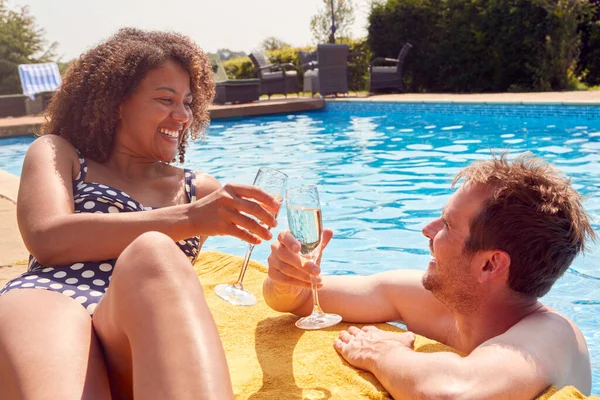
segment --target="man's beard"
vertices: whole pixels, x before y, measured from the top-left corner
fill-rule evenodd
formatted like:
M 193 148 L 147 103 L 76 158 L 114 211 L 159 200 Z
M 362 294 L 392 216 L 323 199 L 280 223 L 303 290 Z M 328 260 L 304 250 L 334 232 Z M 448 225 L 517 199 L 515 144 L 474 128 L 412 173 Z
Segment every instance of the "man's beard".
M 436 260 L 437 264 L 434 270 L 427 270 L 422 279 L 422 283 L 424 288 L 429 291 L 441 302 L 453 311 L 465 315 L 470 315 L 476 313 L 479 308 L 479 298 L 477 294 L 477 285 L 473 278 L 469 273 L 470 258 L 465 255 L 460 256 L 449 260 L 448 265 L 442 265 Z

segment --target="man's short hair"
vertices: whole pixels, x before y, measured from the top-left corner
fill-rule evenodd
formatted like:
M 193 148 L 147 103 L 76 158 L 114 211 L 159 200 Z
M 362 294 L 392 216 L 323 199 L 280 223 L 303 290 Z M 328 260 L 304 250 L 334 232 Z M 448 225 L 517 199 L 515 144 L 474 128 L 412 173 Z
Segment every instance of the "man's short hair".
M 454 179 L 453 188 L 461 178 L 471 184 L 489 186 L 493 193 L 482 207 L 481 212 L 470 221 L 470 233 L 465 244 L 465 251 L 469 254 L 483 250 L 501 250 L 510 254 L 511 262 L 509 272 L 508 285 L 512 290 L 528 296 L 541 297 L 548 293 L 555 281 L 564 274 L 576 256 L 585 250 L 585 241 L 596 238 L 589 219 L 581 203 L 581 196 L 571 186 L 570 182 L 549 164 L 526 153 L 509 162 L 505 154 L 486 161 L 474 163 L 460 171 Z

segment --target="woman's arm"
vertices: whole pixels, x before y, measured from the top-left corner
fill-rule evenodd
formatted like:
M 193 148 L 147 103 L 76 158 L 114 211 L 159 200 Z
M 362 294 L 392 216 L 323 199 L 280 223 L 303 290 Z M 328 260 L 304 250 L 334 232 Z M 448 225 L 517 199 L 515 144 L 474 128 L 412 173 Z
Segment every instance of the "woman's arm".
M 223 187 L 218 180 L 212 176 L 195 170 L 196 180 L 196 201 L 205 197 L 217 190 Z M 205 235 L 201 235 L 199 238 L 199 250 L 201 250 L 204 244 L 209 237 Z
M 41 264 L 49 266 L 75 262 L 101 260 L 116 258 L 139 234 L 150 231 L 157 231 L 169 235 L 174 241 L 198 235 L 203 236 L 229 235 L 238 237 L 251 243 L 259 243 L 261 238 L 269 240 L 271 236 L 268 230 L 241 212 L 254 215 L 270 227 L 277 223 L 270 213 L 250 199 L 255 199 L 270 208 L 278 207 L 273 198 L 256 188 L 242 185 L 227 185 L 193 203 L 163 208 L 151 211 L 107 214 L 84 213 L 74 214 L 72 181 L 78 170 L 77 154 L 71 145 L 61 137 L 49 135 L 36 140 L 27 152 L 23 167 L 17 209 L 19 227 L 26 247 Z

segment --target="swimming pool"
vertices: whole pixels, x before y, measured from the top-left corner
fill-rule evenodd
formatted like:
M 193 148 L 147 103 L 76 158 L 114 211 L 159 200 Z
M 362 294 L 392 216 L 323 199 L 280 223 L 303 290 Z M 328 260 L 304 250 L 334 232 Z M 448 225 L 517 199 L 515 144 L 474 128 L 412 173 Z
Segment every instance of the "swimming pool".
M 429 260 L 428 242 L 421 234 L 422 227 L 430 220 L 438 216 L 443 205 L 451 193 L 450 183 L 454 174 L 472 160 L 489 158 L 490 150 L 505 150 L 515 155 L 528 150 L 550 161 L 571 178 L 575 187 L 587 197 L 584 203 L 588 212 L 594 217 L 594 228 L 600 232 L 600 119 L 586 112 L 566 112 L 564 107 L 525 107 L 431 106 L 398 104 L 329 102 L 325 111 L 245 119 L 213 121 L 205 143 L 197 142 L 190 145 L 186 166 L 212 174 L 222 182 L 251 183 L 258 167 L 266 165 L 286 171 L 291 179 L 290 184 L 306 181 L 319 184 L 325 226 L 333 228 L 336 234 L 324 256 L 323 271 L 329 274 L 367 274 L 395 268 L 425 269 Z M 584 333 L 592 356 L 594 395 L 600 393 L 600 244 L 593 244 L 585 257 L 579 257 L 543 301 L 572 317 Z M 32 138 L 0 139 L 0 168 L 19 175 L 23 156 Z M 212 238 L 204 247 L 244 256 L 245 244 L 232 238 Z M 255 249 L 253 259 L 265 262 L 270 246 L 263 244 Z M 288 226 L 284 214 L 279 217 L 281 230 Z

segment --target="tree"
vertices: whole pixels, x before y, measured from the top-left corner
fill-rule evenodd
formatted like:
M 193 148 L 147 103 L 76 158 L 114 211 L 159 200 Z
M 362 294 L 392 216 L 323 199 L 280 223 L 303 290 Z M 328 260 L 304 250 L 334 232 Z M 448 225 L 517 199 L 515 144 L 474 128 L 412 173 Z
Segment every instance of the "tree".
M 585 83 L 592 86 L 600 84 L 600 0 L 589 0 L 587 11 L 580 22 L 578 30 L 581 36 L 581 46 L 578 63 L 575 71 L 578 77 Z
M 55 56 L 54 51 L 56 47 L 56 43 L 47 44 L 44 30 L 36 26 L 35 19 L 29 12 L 28 7 L 22 7 L 15 10 L 9 10 L 5 0 L 0 0 L 0 94 L 12 94 L 22 92 L 18 72 L 18 64 L 25 64 L 51 61 Z
M 324 7 L 315 15 L 311 18 L 310 25 L 311 30 L 316 43 L 335 43 L 335 34 L 344 37 L 349 37 L 349 30 L 354 21 L 354 8 L 351 0 L 323 0 Z M 334 10 L 334 21 L 332 21 L 332 10 L 331 12 L 332 2 Z M 334 22 L 334 28 L 332 31 L 332 22 Z
M 268 37 L 261 42 L 260 48 L 264 51 L 271 51 L 276 50 L 287 47 L 292 47 L 287 43 L 286 43 L 280 39 L 272 36 Z
M 217 49 L 217 54 L 221 61 L 225 61 L 234 58 L 241 57 L 245 57 L 246 53 L 242 52 L 238 52 L 232 51 L 228 49 Z

